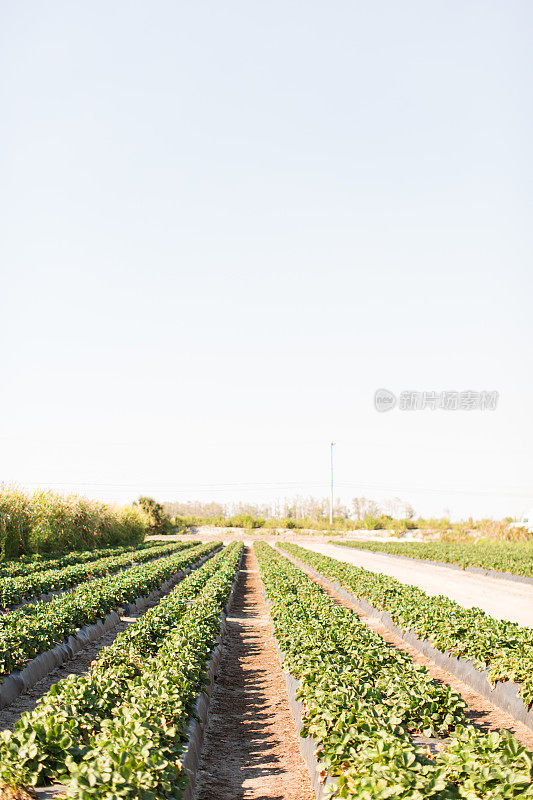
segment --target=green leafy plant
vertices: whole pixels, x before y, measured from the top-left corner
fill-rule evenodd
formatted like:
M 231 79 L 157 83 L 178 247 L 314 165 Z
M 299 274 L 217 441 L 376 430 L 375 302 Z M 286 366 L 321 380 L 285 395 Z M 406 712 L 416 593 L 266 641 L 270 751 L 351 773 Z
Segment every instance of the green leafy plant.
M 177 588 L 118 637 L 111 647 L 104 650 L 85 676 L 71 676 L 57 684 L 41 698 L 33 711 L 23 715 L 12 732 L 0 735 L 0 777 L 10 785 L 45 785 L 57 779 L 67 785 L 69 797 L 85 800 L 89 798 L 142 798 L 152 800 L 162 797 L 180 797 L 187 780 L 180 759 L 195 701 L 206 682 L 206 663 L 219 631 L 221 607 L 227 598 L 243 544 L 235 543 L 217 555 L 179 584 Z
M 162 545 L 160 541 L 148 541 L 140 544 L 113 548 L 102 548 L 84 551 L 72 551 L 63 555 L 49 554 L 34 554 L 26 556 L 21 556 L 16 559 L 0 561 L 0 579 L 6 577 L 15 577 L 23 575 L 28 575 L 50 569 L 61 569 L 67 566 L 86 563 L 108 557 L 121 555 L 127 553 L 139 552 Z
M 217 542 L 190 548 L 112 576 L 98 579 L 82 584 L 68 594 L 60 595 L 50 601 L 25 605 L 0 616 L 0 676 L 22 669 L 29 660 L 51 648 L 57 643 L 65 640 L 82 626 L 97 621 L 113 610 L 142 596 L 148 594 L 177 572 L 190 565 L 221 544 Z
M 498 541 L 489 541 L 477 543 L 431 542 L 380 542 L 345 541 L 331 543 L 353 548 L 409 557 L 459 565 L 463 568 L 475 567 L 533 577 L 533 541 L 522 543 L 514 543 Z M 410 526 L 414 524 L 410 521 L 406 521 Z
M 132 550 L 120 555 L 108 556 L 99 560 L 65 566 L 58 569 L 51 569 L 37 572 L 21 577 L 0 577 L 0 607 L 6 608 L 45 593 L 65 590 L 80 583 L 117 572 L 123 569 L 160 557 L 166 556 L 192 546 L 199 543 L 192 541 L 187 543 L 175 542 L 154 547 Z
M 281 543 L 280 547 L 320 573 L 338 582 L 358 598 L 364 599 L 380 610 L 388 612 L 396 625 L 407 631 L 412 631 L 421 638 L 430 640 L 437 649 L 461 658 L 471 659 L 477 669 L 488 670 L 488 678 L 493 684 L 499 681 L 512 680 L 520 684 L 520 693 L 527 705 L 533 702 L 533 629 L 509 621 L 495 619 L 478 608 L 465 608 L 446 596 L 430 596 L 417 587 L 404 584 L 391 577 L 363 569 L 310 551 L 290 543 Z
M 465 723 L 463 700 L 447 686 L 433 682 L 424 667 L 414 664 L 405 653 L 395 651 L 351 612 L 335 604 L 320 587 L 266 544 L 258 542 L 255 546 L 274 622 L 275 634 L 284 656 L 283 667 L 299 680 L 298 696 L 304 706 L 304 722 L 300 736 L 312 736 L 318 744 L 317 755 L 328 774 L 338 779 L 330 797 L 347 799 L 401 798 L 408 800 L 467 798 L 471 800 L 533 797 L 531 757 L 519 743 L 507 733 L 484 735 Z M 433 755 L 412 739 L 415 734 L 442 738 L 442 750 Z

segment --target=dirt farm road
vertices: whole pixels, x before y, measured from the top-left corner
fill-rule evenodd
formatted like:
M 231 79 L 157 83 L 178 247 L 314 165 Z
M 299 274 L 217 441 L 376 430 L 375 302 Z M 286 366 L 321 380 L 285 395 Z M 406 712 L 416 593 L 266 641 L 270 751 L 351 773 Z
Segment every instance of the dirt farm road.
M 301 542 L 303 547 L 333 558 L 373 571 L 392 576 L 403 583 L 418 586 L 430 595 L 446 595 L 467 608 L 477 606 L 495 618 L 510 620 L 533 628 L 533 585 L 523 584 L 492 577 L 430 565 L 414 559 L 398 558 L 384 554 L 316 542 L 311 543 Z
M 228 627 L 224 640 L 224 650 L 217 672 L 217 683 L 213 696 L 199 768 L 194 800 L 313 800 L 314 796 L 305 764 L 299 750 L 299 739 L 289 707 L 285 683 L 280 667 L 273 640 L 267 604 L 263 596 L 258 564 L 252 549 L 247 547 L 234 597 L 227 620 Z

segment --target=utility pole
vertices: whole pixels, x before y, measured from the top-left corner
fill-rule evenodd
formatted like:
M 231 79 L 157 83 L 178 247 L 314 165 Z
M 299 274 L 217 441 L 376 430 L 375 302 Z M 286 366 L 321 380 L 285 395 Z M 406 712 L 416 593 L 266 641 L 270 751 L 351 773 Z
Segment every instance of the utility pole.
M 331 478 L 330 497 L 330 526 L 334 525 L 333 524 L 333 513 L 334 493 L 333 470 L 333 447 L 335 446 L 335 442 L 330 442 L 330 474 Z

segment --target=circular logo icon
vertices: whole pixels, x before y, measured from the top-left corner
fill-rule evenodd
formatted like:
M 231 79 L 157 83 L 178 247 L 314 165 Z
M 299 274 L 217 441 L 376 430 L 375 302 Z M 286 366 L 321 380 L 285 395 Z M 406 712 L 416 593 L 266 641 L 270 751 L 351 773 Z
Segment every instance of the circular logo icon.
M 382 412 L 388 411 L 394 408 L 397 402 L 396 397 L 393 393 L 386 389 L 381 388 L 376 391 L 374 397 L 374 404 L 377 411 Z

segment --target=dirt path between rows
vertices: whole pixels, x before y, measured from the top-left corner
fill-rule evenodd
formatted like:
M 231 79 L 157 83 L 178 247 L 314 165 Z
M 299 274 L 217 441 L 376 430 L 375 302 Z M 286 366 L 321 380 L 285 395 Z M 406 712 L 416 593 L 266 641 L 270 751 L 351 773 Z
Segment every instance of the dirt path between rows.
M 217 672 L 217 686 L 213 696 L 198 775 L 195 800 L 314 800 L 306 767 L 299 751 L 298 736 L 288 704 L 286 688 L 271 634 L 267 605 L 262 595 L 262 588 L 257 560 L 251 548 L 247 546 L 229 616 L 223 655 Z
M 514 720 L 513 717 L 498 708 L 453 675 L 439 667 L 431 660 L 388 629 L 379 619 L 369 616 L 354 604 L 349 602 L 298 564 L 298 568 L 303 570 L 313 580 L 338 604 L 353 611 L 360 619 L 377 633 L 390 645 L 408 654 L 413 661 L 426 667 L 434 680 L 448 685 L 462 696 L 468 707 L 464 712 L 470 723 L 484 732 L 497 731 L 503 729 L 509 730 L 518 741 L 533 752 L 533 732 L 525 725 Z M 287 556 L 284 551 L 278 550 L 280 554 Z

